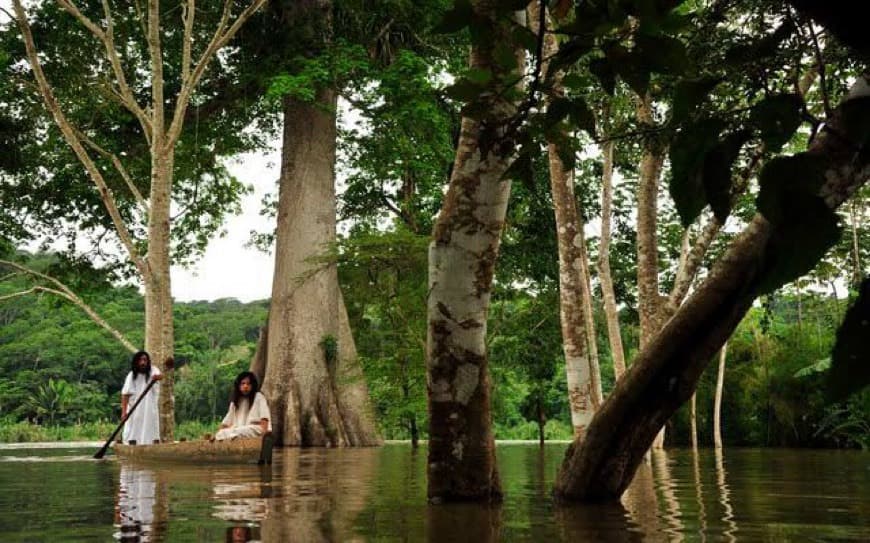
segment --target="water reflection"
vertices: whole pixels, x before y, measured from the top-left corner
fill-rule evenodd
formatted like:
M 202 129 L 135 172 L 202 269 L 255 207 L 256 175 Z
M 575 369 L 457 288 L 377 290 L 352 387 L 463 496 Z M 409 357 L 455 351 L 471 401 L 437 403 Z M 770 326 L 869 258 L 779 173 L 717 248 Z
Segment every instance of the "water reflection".
M 737 524 L 734 520 L 734 515 L 730 499 L 730 491 L 726 481 L 726 475 L 723 454 L 723 448 L 714 448 L 716 477 L 719 501 L 723 508 L 722 525 L 724 526 L 723 535 L 727 541 L 736 541 Z
M 165 485 L 159 485 L 155 471 L 128 465 L 121 465 L 115 512 L 115 539 L 126 542 L 160 541 L 168 516 L 167 498 Z
M 378 468 L 378 449 L 284 449 L 279 456 L 280 460 L 273 465 L 273 477 L 279 488 L 280 499 L 268 500 L 268 510 L 261 524 L 264 541 L 296 541 L 317 542 L 340 541 L 362 541 L 354 531 L 354 522 L 369 500 L 375 474 Z
M 272 466 L 258 466 L 259 478 L 251 481 L 240 480 L 233 482 L 215 482 L 213 488 L 215 505 L 213 515 L 220 519 L 236 522 L 260 522 L 268 517 L 269 499 L 273 497 L 271 492 Z
M 405 444 L 358 450 L 278 450 L 274 465 L 264 469 L 255 465 L 132 464 L 119 459 L 97 462 L 85 459 L 74 465 L 53 460 L 82 453 L 70 451 L 50 452 L 0 449 L 0 456 L 38 458 L 0 463 L 0 541 L 110 540 L 137 541 L 471 541 L 478 543 L 501 541 L 734 541 L 833 540 L 870 541 L 870 455 L 862 452 L 733 450 L 669 450 L 652 464 L 642 465 L 619 504 L 554 506 L 550 493 L 566 446 L 510 444 L 497 449 L 505 502 L 496 507 L 470 505 L 431 506 L 426 503 L 426 450 L 414 452 Z
M 669 461 L 669 453 L 663 449 L 655 449 L 652 455 L 652 461 L 657 485 L 661 493 L 665 507 L 663 515 L 666 525 L 666 532 L 670 540 L 679 541 L 683 540 L 684 528 L 679 501 L 677 495 L 677 485 L 671 474 L 671 467 Z

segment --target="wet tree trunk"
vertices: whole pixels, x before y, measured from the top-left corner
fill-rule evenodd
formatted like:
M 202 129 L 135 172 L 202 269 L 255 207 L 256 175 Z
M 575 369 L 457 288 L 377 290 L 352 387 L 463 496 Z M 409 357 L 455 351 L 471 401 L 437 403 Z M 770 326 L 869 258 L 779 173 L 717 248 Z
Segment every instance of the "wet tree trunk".
M 336 93 L 330 89 L 319 90 L 315 103 L 304 103 L 288 97 L 284 102 L 284 136 L 276 234 L 275 268 L 267 333 L 264 337 L 266 356 L 263 389 L 269 399 L 273 417 L 273 428 L 277 443 L 289 446 L 365 446 L 379 443 L 338 284 L 337 270 L 334 263 L 317 259 L 335 239 L 336 225 L 334 174 L 336 131 L 335 121 Z
M 713 355 L 723 346 L 754 301 L 770 255 L 770 241 L 775 235 L 779 240 L 795 234 L 786 227 L 775 229 L 762 215 L 756 215 L 717 262 L 707 278 L 654 339 L 642 349 L 631 368 L 617 385 L 591 423 L 584 444 L 574 444 L 569 448 L 557 479 L 555 493 L 560 499 L 582 501 L 610 501 L 618 499 L 630 482 L 642 459 L 662 425 L 694 392 L 701 374 Z M 807 151 L 826 160 L 825 182 L 819 192 L 828 208 L 835 209 L 870 178 L 867 155 L 859 153 L 861 147 L 845 139 L 840 117 L 843 109 L 837 109 Z
M 476 16 L 488 24 L 494 39 L 472 46 L 470 66 L 491 72 L 493 92 L 486 102 L 487 116 L 481 120 L 464 117 L 450 183 L 437 221 L 429 250 L 429 281 L 427 363 L 430 437 L 428 455 L 428 498 L 435 503 L 446 501 L 496 501 L 501 499 L 501 489 L 497 471 L 491 422 L 488 365 L 485 339 L 492 280 L 511 184 L 503 176 L 510 163 L 511 144 L 504 145 L 505 125 L 515 112 L 515 105 L 504 100 L 497 89 L 513 76 L 493 59 L 494 44 L 514 44 L 507 24 L 495 21 L 496 2 L 479 0 L 472 3 Z M 522 65 L 520 49 L 514 48 L 518 66 Z
M 713 418 L 714 432 L 714 448 L 722 448 L 721 423 L 721 410 L 724 381 L 725 366 L 727 353 L 727 342 L 722 347 L 719 354 L 719 361 L 715 393 Z

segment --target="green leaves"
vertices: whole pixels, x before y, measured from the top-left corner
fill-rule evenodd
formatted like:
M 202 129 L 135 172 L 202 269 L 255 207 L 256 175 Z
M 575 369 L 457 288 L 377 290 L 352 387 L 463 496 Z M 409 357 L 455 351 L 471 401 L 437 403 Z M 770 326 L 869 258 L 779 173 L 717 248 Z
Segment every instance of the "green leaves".
M 707 203 L 708 199 L 704 184 L 704 160 L 708 152 L 718 144 L 719 135 L 726 125 L 721 120 L 708 118 L 683 128 L 677 135 L 670 148 L 670 156 L 672 175 L 669 189 L 684 227 L 692 223 Z
M 761 188 L 757 201 L 758 210 L 772 223 L 773 232 L 769 241 L 758 286 L 759 294 L 770 292 L 810 271 L 840 236 L 837 216 L 817 193 L 823 181 L 827 163 L 820 157 L 802 153 L 794 156 L 777 157 L 765 166 L 760 177 Z
M 455 0 L 453 7 L 445 12 L 441 20 L 434 28 L 434 32 L 446 34 L 458 32 L 470 24 L 473 14 L 473 9 L 469 0 Z
M 803 100 L 796 94 L 780 94 L 767 97 L 752 108 L 749 121 L 751 125 L 758 129 L 765 144 L 770 151 L 777 152 L 789 141 L 801 123 L 801 114 L 803 106 Z
M 671 122 L 678 124 L 692 117 L 696 110 L 704 101 L 712 90 L 722 81 L 721 77 L 710 77 L 691 79 L 683 79 L 676 84 L 671 115 Z
M 702 181 L 707 201 L 710 205 L 715 217 L 719 222 L 724 223 L 731 211 L 732 199 L 732 169 L 741 148 L 750 136 L 750 132 L 745 129 L 727 136 L 715 145 L 704 158 L 702 170 Z
M 545 117 L 545 128 L 551 128 L 567 117 L 570 119 L 572 125 L 587 131 L 593 138 L 595 135 L 595 120 L 594 115 L 585 100 L 581 97 L 561 97 L 554 100 L 548 105 Z
M 831 359 L 831 368 L 828 375 L 829 393 L 833 400 L 841 400 L 858 391 L 870 384 L 870 278 L 866 278 L 862 283 L 858 297 L 846 313 L 843 322 L 837 331 L 836 340 Z

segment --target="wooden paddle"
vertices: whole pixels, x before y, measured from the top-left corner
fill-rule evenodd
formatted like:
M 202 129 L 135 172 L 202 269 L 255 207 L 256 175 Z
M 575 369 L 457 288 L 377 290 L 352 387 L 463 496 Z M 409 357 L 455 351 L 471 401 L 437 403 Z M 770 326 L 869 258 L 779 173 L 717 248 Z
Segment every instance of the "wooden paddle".
M 153 386 L 158 381 L 152 378 L 144 390 L 127 412 L 126 414 L 114 431 L 100 450 L 96 452 L 93 458 L 100 459 L 104 457 L 110 445 L 138 405 L 142 401 Z M 174 365 L 174 358 L 168 358 L 164 366 L 166 371 L 173 369 Z

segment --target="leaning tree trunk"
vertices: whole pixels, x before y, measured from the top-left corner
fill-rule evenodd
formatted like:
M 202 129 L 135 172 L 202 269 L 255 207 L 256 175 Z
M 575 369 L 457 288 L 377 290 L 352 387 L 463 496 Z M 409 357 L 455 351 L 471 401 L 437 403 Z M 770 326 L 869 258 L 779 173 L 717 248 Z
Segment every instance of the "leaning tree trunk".
M 336 265 L 319 258 L 336 238 L 336 222 L 334 172 L 336 129 L 335 119 L 336 93 L 330 89 L 320 90 L 314 103 L 303 102 L 287 97 L 284 102 L 284 136 L 276 234 L 275 268 L 267 334 L 264 391 L 271 402 L 273 429 L 278 443 L 290 446 L 353 446 L 377 444 L 379 440 L 370 413 L 367 395 L 361 393 L 356 380 L 350 389 L 345 388 L 344 376 L 359 377 L 353 342 L 341 304 Z
M 757 297 L 761 283 L 769 271 L 772 244 L 781 243 L 797 235 L 785 225 L 776 227 L 760 215 L 756 215 L 716 264 L 707 278 L 654 339 L 640 353 L 632 366 L 602 406 L 589 427 L 585 443 L 571 444 L 557 478 L 555 493 L 559 499 L 577 501 L 616 501 L 628 485 L 660 428 L 694 392 L 701 374 L 712 357 L 725 343 Z M 830 209 L 835 209 L 870 178 L 869 156 L 861 144 L 850 141 L 842 121 L 843 108 L 839 107 L 831 116 L 808 150 L 808 155 L 825 158 L 824 182 L 818 194 Z
M 462 118 L 461 130 L 449 187 L 435 227 L 429 249 L 429 280 L 427 362 L 430 437 L 428 453 L 428 494 L 430 501 L 495 501 L 501 498 L 491 423 L 486 331 L 492 279 L 511 185 L 503 176 L 509 165 L 513 145 L 505 140 L 506 124 L 515 112 L 515 105 L 501 97 L 503 88 L 514 75 L 493 58 L 495 44 L 514 44 L 509 25 L 496 19 L 497 2 L 478 0 L 472 3 L 476 18 L 491 31 L 493 39 L 473 45 L 470 58 L 470 66 L 492 73 L 491 92 L 479 99 L 484 102 L 486 117 L 480 120 L 467 117 Z M 513 45 L 517 64 L 521 66 L 521 51 Z
M 714 428 L 714 448 L 722 448 L 721 423 L 721 412 L 722 398 L 724 383 L 724 376 L 727 351 L 727 341 L 722 347 L 720 351 L 714 402 L 713 422 Z

